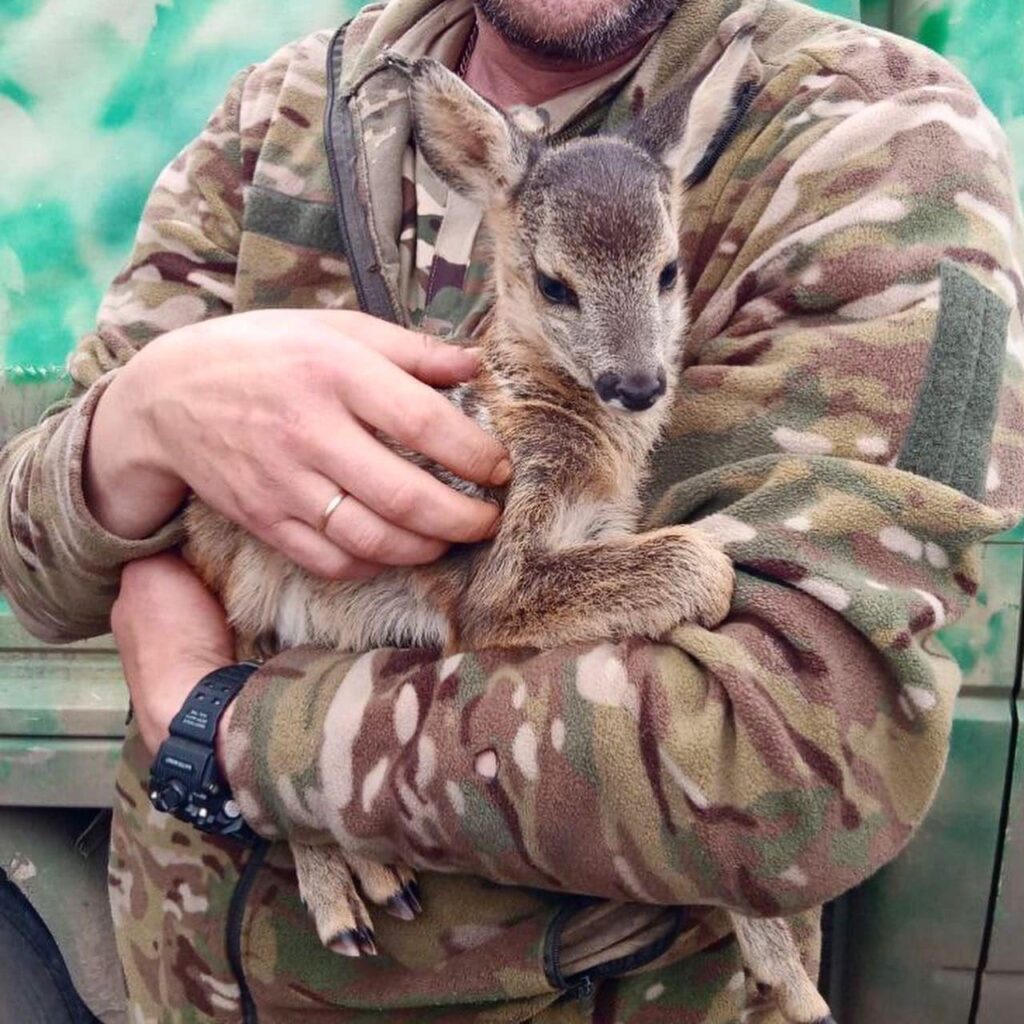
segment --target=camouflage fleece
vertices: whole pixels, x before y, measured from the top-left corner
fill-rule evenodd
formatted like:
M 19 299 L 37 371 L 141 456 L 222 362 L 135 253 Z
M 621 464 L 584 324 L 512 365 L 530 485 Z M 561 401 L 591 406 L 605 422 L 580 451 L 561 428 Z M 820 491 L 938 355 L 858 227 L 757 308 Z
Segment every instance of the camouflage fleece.
M 733 614 L 713 632 L 682 624 L 668 640 L 540 652 L 477 652 L 442 661 L 429 652 L 384 651 L 349 657 L 301 648 L 272 659 L 245 687 L 228 741 L 229 775 L 249 819 L 266 836 L 336 841 L 346 848 L 419 867 L 426 911 L 416 923 L 376 920 L 380 959 L 345 961 L 322 950 L 298 899 L 285 843 L 245 851 L 196 836 L 146 805 L 144 753 L 131 737 L 120 774 L 111 891 L 137 1021 L 235 1021 L 251 1002 L 264 1022 L 504 1021 L 722 1024 L 761 1018 L 721 910 L 796 915 L 809 962 L 816 956 L 816 906 L 865 878 L 900 850 L 927 809 L 943 768 L 958 674 L 931 634 L 961 613 L 976 587 L 975 543 L 1017 520 L 1024 484 L 1020 374 L 1024 348 L 1021 225 L 1003 135 L 961 75 L 923 48 L 780 0 L 688 0 L 602 115 L 613 126 L 713 57 L 740 26 L 755 18 L 761 85 L 722 154 L 690 196 L 683 246 L 695 316 L 669 438 L 659 451 L 649 505 L 652 522 L 701 520 L 723 539 L 739 570 Z M 363 208 L 371 253 L 342 245 L 323 148 L 327 35 L 314 36 L 241 75 L 202 136 L 164 173 L 146 210 L 135 253 L 71 364 L 80 388 L 67 407 L 15 441 L 4 455 L 0 567 L 22 619 L 57 640 L 103 630 L 122 562 L 173 542 L 177 527 L 133 545 L 105 535 L 90 518 L 80 491 L 81 455 L 91 410 L 115 367 L 156 334 L 199 318 L 268 305 L 354 307 L 358 291 L 374 311 L 401 320 L 402 167 L 410 131 L 403 86 L 379 56 L 435 3 L 403 0 L 357 19 L 346 35 L 335 101 L 352 114 L 354 183 L 343 197 Z M 680 907 L 666 939 L 643 950 L 653 961 L 574 970 L 609 958 L 622 936 L 663 935 L 664 907 Z

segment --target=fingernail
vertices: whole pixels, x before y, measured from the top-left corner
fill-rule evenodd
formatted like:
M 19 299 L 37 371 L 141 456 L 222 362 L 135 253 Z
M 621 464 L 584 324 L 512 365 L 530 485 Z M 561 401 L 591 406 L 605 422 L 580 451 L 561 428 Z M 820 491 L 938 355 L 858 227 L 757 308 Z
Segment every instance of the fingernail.
M 485 536 L 488 539 L 492 539 L 499 533 L 501 526 L 501 518 L 500 513 L 495 519 Z
M 503 458 L 496 466 L 491 475 L 489 483 L 499 486 L 504 485 L 510 478 L 512 474 L 512 467 L 510 462 L 507 458 Z
M 481 349 L 478 347 L 472 347 L 468 348 L 460 348 L 459 350 L 467 359 L 472 365 L 474 372 L 478 371 L 481 359 Z

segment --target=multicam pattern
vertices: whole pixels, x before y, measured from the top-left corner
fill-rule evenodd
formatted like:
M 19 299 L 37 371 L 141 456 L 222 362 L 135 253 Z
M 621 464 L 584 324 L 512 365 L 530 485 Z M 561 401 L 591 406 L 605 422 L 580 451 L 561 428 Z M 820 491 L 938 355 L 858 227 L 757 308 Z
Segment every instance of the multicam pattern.
M 542 939 L 556 909 L 552 894 L 497 886 L 466 876 L 427 874 L 422 877 L 424 899 L 435 909 L 411 924 L 382 915 L 375 928 L 387 958 L 351 960 L 332 954 L 321 945 L 300 902 L 287 844 L 274 844 L 252 886 L 242 948 L 248 984 L 263 1024 L 306 1024 L 313 1019 L 339 1024 L 506 1024 L 530 1020 L 540 1024 L 583 1024 L 594 1019 L 642 1024 L 703 1024 L 707 1021 L 736 1021 L 745 1009 L 755 1024 L 781 1024 L 744 977 L 735 943 L 717 940 L 728 928 L 720 911 L 696 912 L 678 954 L 710 946 L 706 952 L 600 986 L 593 997 L 560 1000 L 544 976 Z M 131 1024 L 153 1021 L 169 1024 L 238 1024 L 242 996 L 227 955 L 224 921 L 245 855 L 235 844 L 205 838 L 151 809 L 141 780 L 149 760 L 137 734 L 130 735 L 118 784 L 118 825 L 113 836 L 110 869 L 111 901 L 133 1005 Z M 816 920 L 808 919 L 800 932 L 808 945 L 816 944 Z
M 380 960 L 343 962 L 322 950 L 297 900 L 285 845 L 274 844 L 255 880 L 242 932 L 241 957 L 263 1021 L 454 1021 L 734 1022 L 754 1000 L 716 904 L 754 913 L 796 913 L 813 966 L 816 906 L 869 874 L 901 849 L 930 802 L 945 756 L 957 672 L 931 649 L 930 633 L 960 613 L 976 585 L 974 542 L 1013 523 L 1022 501 L 1020 218 L 1002 136 L 962 78 L 921 49 L 818 16 L 782 0 L 735 2 L 710 0 L 674 21 L 608 113 L 615 124 L 754 16 L 763 83 L 742 129 L 692 197 L 684 246 L 696 316 L 671 437 L 659 457 L 650 506 L 658 521 L 705 519 L 737 561 L 740 576 L 732 617 L 713 633 L 684 624 L 666 641 L 548 652 L 483 652 L 440 661 L 428 652 L 378 652 L 350 659 L 308 649 L 284 653 L 254 677 L 240 699 L 229 746 L 232 780 L 249 817 L 265 834 L 316 837 L 422 868 L 425 914 L 415 923 L 376 921 Z M 122 561 L 171 542 L 175 529 L 135 547 L 103 535 L 89 517 L 76 484 L 89 413 L 111 370 L 163 329 L 213 314 L 270 305 L 353 305 L 351 276 L 329 227 L 334 212 L 320 148 L 325 34 L 240 77 L 204 135 L 164 176 L 151 200 L 135 252 L 71 365 L 84 400 L 18 440 L 1 463 L 9 530 L 0 530 L 3 583 L 34 629 L 56 639 L 102 629 Z M 114 902 L 137 1020 L 237 1020 L 240 990 L 227 962 L 223 924 L 242 854 L 186 833 L 148 809 L 139 782 L 145 762 L 134 739 L 123 767 L 113 865 Z M 643 903 L 691 905 L 681 934 L 659 962 L 580 999 L 558 1000 L 543 967 L 544 948 L 563 890 Z M 367 188 L 380 266 L 398 293 L 402 88 L 381 69 L 354 92 L 352 106 L 372 160 Z M 997 400 L 998 422 L 978 444 L 971 437 L 985 422 L 953 417 L 933 452 L 908 443 L 928 407 L 980 409 Z M 376 65 L 366 18 L 352 30 L 345 66 L 351 82 Z M 945 334 L 966 330 L 968 361 L 949 375 L 928 360 Z M 374 43 L 397 37 L 429 4 L 400 2 L 376 26 Z M 942 300 L 954 291 L 968 298 L 956 316 Z M 969 495 L 948 484 L 978 478 Z

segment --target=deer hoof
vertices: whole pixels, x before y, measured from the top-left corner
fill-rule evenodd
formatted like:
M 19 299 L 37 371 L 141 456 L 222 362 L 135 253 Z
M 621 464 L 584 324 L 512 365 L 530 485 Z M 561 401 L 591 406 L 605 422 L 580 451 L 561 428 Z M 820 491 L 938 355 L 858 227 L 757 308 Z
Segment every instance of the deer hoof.
M 422 910 L 422 905 L 419 898 L 419 888 L 416 882 L 412 881 L 403 886 L 400 892 L 396 894 L 387 902 L 386 907 L 389 913 L 403 921 L 412 921 Z
M 362 926 L 354 929 L 346 929 L 339 932 L 328 941 L 327 945 L 330 950 L 341 955 L 351 957 L 358 957 L 362 955 L 376 955 L 377 949 L 374 940 L 374 933 L 368 928 Z

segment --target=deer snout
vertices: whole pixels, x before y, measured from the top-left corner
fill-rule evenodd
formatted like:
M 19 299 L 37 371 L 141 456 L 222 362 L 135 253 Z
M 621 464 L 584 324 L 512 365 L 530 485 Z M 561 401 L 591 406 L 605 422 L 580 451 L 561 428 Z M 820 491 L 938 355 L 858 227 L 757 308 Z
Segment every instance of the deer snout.
M 642 372 L 630 374 L 624 377 L 616 373 L 606 372 L 595 381 L 595 389 L 602 400 L 610 404 L 618 404 L 626 410 L 634 412 L 650 409 L 666 391 L 666 376 L 664 370 L 660 370 L 655 373 Z

